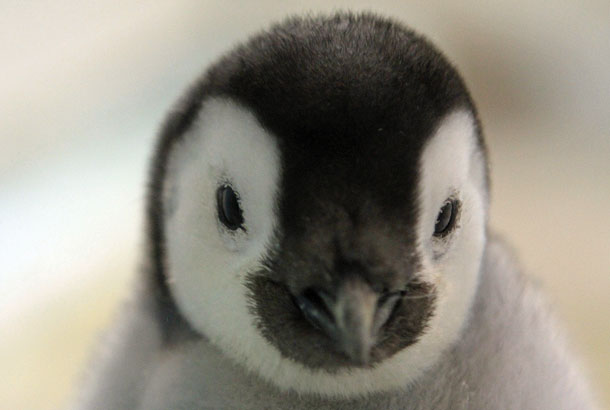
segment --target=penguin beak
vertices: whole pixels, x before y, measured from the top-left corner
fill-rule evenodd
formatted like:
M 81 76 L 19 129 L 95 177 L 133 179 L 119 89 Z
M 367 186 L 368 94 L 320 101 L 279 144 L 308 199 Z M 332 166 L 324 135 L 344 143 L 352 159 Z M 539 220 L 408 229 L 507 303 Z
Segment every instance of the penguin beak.
M 380 328 L 386 323 L 400 298 L 400 292 L 380 294 L 376 292 L 362 279 L 356 276 L 347 278 L 340 283 L 334 296 L 322 289 L 309 288 L 296 297 L 295 301 L 305 318 L 315 327 L 323 332 L 337 344 L 338 349 L 348 357 L 355 365 L 364 366 L 369 363 L 372 349 L 377 342 Z

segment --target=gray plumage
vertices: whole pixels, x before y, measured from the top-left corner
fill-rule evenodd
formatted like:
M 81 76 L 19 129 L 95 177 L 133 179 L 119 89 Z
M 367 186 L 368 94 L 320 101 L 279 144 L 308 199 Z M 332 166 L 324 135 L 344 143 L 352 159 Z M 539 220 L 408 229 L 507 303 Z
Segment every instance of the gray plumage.
M 593 409 L 586 386 L 566 350 L 562 336 L 549 313 L 539 292 L 522 274 L 513 256 L 499 239 L 492 238 L 487 245 L 481 281 L 471 319 L 460 341 L 445 354 L 436 366 L 413 385 L 399 391 L 350 400 L 329 400 L 282 392 L 232 362 L 206 340 L 181 342 L 170 349 L 162 348 L 154 313 L 150 309 L 152 295 L 145 289 L 140 289 L 135 298 L 122 312 L 121 322 L 104 344 L 104 358 L 91 379 L 78 409 L 176 409 L 294 409 L 385 409 L 389 410 L 498 409 Z
M 329 17 L 289 20 L 228 53 L 193 86 L 165 123 L 153 164 L 149 199 L 147 257 L 131 299 L 104 341 L 76 407 L 80 409 L 481 409 L 592 409 L 588 389 L 537 289 L 522 275 L 510 251 L 486 229 L 488 190 L 484 142 L 474 106 L 459 75 L 427 41 L 397 23 L 371 15 L 340 14 Z

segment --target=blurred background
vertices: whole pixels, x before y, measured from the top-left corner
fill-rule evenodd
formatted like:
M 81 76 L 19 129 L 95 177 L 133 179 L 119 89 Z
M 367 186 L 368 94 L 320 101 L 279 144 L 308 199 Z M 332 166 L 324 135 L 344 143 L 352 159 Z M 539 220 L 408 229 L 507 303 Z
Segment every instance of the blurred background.
M 94 343 L 128 289 L 139 260 L 147 162 L 156 130 L 167 108 L 202 69 L 228 47 L 289 13 L 343 9 L 372 10 L 400 19 L 432 39 L 461 70 L 477 102 L 488 141 L 492 165 L 491 225 L 514 245 L 528 273 L 542 284 L 566 329 L 601 402 L 610 409 L 610 4 L 609 0 L 548 1 L 516 0 L 504 3 L 465 1 L 308 1 L 204 1 L 200 0 L 83 2 L 74 0 L 4 1 L 0 2 L 0 335 L 0 409 L 51 409 L 63 407 L 72 395 Z

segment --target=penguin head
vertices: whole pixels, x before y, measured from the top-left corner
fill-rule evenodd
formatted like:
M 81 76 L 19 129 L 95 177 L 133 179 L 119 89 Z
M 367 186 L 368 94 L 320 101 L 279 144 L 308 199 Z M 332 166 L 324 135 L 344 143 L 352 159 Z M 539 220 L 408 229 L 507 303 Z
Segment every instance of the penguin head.
M 395 22 L 369 14 L 339 14 L 327 17 L 289 19 L 226 54 L 198 80 L 170 114 L 162 130 L 154 163 L 149 211 L 153 254 L 161 291 L 167 293 L 189 326 L 239 363 L 281 388 L 332 396 L 348 397 L 405 386 L 437 361 L 460 336 L 475 296 L 485 239 L 488 194 L 485 150 L 474 106 L 458 73 L 426 40 Z

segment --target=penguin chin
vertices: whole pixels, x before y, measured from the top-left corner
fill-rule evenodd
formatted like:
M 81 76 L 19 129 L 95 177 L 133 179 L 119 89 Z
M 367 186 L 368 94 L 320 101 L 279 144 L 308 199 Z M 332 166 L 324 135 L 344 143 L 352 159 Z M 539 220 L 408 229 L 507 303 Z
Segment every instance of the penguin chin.
M 248 296 L 257 327 L 265 339 L 278 350 L 285 359 L 292 360 L 312 370 L 322 370 L 332 374 L 344 369 L 372 369 L 407 347 L 417 342 L 427 327 L 430 319 L 434 313 L 436 295 L 433 285 L 426 283 L 420 283 L 410 286 L 395 306 L 391 314 L 378 331 L 366 362 L 359 362 L 348 356 L 337 342 L 308 321 L 295 303 L 292 295 L 285 285 L 260 274 L 254 274 L 247 279 Z

